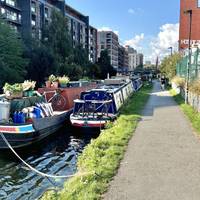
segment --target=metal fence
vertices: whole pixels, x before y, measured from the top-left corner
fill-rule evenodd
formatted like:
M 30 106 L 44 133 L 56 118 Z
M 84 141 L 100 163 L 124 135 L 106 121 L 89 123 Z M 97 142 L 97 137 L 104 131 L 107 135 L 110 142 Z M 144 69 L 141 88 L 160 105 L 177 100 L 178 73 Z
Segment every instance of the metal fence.
M 191 65 L 189 67 L 189 80 L 192 81 L 200 78 L 200 49 L 199 49 L 192 50 L 191 61 Z M 183 56 L 181 60 L 177 63 L 176 72 L 177 76 L 183 77 L 186 78 L 187 76 L 187 67 L 189 64 L 189 56 L 187 55 L 185 56 Z

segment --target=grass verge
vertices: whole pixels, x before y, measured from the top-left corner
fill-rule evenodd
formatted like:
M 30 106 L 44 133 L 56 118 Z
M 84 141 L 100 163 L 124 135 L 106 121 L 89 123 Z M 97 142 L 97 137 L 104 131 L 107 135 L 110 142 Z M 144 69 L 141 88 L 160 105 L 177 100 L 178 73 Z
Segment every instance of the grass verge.
M 170 93 L 174 98 L 177 103 L 185 114 L 189 119 L 193 127 L 197 132 L 198 135 L 200 135 L 200 113 L 196 111 L 193 107 L 187 104 L 185 104 L 184 100 L 180 94 L 177 94 L 173 89 L 169 91 L 171 92 Z
M 108 189 L 109 183 L 113 177 L 116 173 L 120 163 L 124 155 L 129 140 L 132 136 L 140 118 L 140 113 L 147 101 L 152 87 L 149 85 L 145 85 L 139 92 L 134 94 L 123 107 L 120 112 L 120 116 L 119 117 L 110 128 L 103 130 L 100 136 L 96 139 L 91 141 L 91 142 L 85 149 L 78 159 L 78 172 L 82 173 L 89 172 L 93 172 L 81 177 L 76 176 L 67 181 L 64 185 L 64 189 L 57 193 L 52 191 L 44 194 L 41 200 L 95 200 L 100 199 L 102 194 Z

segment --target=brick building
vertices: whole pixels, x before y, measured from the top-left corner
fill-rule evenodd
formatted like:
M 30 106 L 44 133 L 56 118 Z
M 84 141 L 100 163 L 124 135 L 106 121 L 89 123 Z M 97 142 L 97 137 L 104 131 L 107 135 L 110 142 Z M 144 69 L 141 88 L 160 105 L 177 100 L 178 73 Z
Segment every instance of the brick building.
M 185 14 L 184 11 L 188 10 L 192 10 L 192 31 L 191 38 L 192 46 L 197 45 L 197 44 L 200 45 L 200 0 L 181 0 L 180 3 L 180 24 L 179 43 L 179 49 L 183 49 L 188 48 L 189 40 L 189 22 L 190 22 L 189 18 L 189 14 Z

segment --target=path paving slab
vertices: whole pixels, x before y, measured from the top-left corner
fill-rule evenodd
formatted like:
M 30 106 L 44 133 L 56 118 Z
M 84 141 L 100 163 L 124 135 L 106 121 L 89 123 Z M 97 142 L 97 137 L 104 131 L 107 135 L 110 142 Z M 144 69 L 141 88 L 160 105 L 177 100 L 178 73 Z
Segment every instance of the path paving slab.
M 103 198 L 105 200 L 200 200 L 200 142 L 193 132 L 193 130 L 189 122 L 173 99 L 167 91 L 161 91 L 159 82 L 154 82 L 154 88 L 142 114 L 142 118 L 138 125 L 138 126 L 134 135 L 130 141 L 124 158 L 121 163 L 118 173 L 111 183 L 108 191 Z

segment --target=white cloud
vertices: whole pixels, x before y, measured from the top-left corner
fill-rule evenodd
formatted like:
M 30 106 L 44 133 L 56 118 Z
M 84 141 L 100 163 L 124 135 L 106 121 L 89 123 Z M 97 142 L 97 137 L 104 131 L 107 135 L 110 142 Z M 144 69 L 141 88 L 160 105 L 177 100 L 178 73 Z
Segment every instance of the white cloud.
M 124 45 L 128 45 L 132 47 L 137 50 L 141 50 L 142 49 L 141 44 L 141 43 L 144 39 L 144 33 L 139 34 L 141 35 L 135 35 L 132 39 L 128 40 L 127 39 L 124 43 Z
M 119 31 L 115 30 L 113 30 L 109 27 L 105 27 L 107 26 L 99 28 L 98 27 L 98 31 L 112 31 L 116 34 L 119 35 Z
M 130 14 L 135 14 L 136 12 L 134 9 L 130 8 L 128 10 L 129 15 Z
M 128 9 L 128 13 L 132 15 L 136 15 L 137 13 L 137 15 L 145 13 L 144 12 L 144 10 L 140 8 L 134 8 L 136 9 L 130 8 Z
M 170 50 L 167 48 L 172 47 L 173 47 L 174 52 L 175 50 L 176 52 L 178 48 L 179 32 L 179 25 L 178 23 L 176 24 L 165 24 L 160 27 L 160 31 L 157 36 L 157 37 L 153 39 L 150 43 L 151 55 L 147 56 L 150 58 L 154 60 L 155 60 L 157 56 L 161 59 L 166 56 L 170 54 Z

